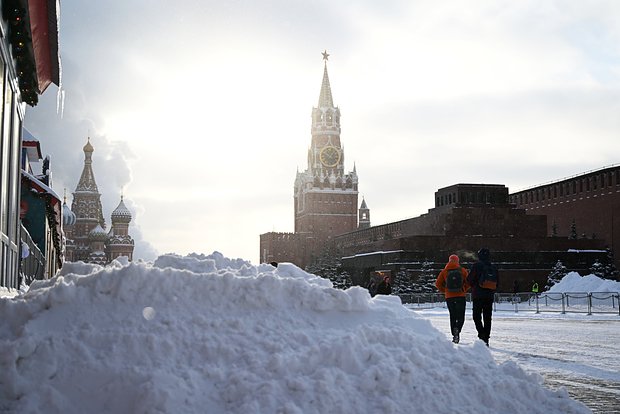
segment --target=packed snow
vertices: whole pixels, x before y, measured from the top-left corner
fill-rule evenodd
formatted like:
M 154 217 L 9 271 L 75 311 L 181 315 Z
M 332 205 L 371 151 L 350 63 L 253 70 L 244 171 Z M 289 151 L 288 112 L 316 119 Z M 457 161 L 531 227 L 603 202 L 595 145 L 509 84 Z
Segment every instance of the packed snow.
M 468 413 L 491 412 L 516 413 L 588 413 L 590 409 L 569 397 L 567 391 L 544 388 L 539 374 L 529 374 L 512 361 L 496 363 L 489 349 L 480 340 L 456 346 L 426 320 L 402 306 L 398 297 L 379 295 L 373 298 L 360 286 L 343 291 L 333 288 L 329 281 L 307 273 L 291 264 L 254 266 L 242 260 L 230 260 L 217 253 L 210 255 L 162 255 L 154 263 L 117 261 L 106 267 L 81 263 L 66 263 L 57 277 L 33 283 L 27 292 L 0 300 L 0 411 L 62 413 L 377 413 Z
M 615 280 L 604 279 L 592 274 L 591 275 L 583 276 L 576 272 L 569 272 L 557 283 L 547 291 L 552 293 L 565 292 L 620 292 L 620 282 L 614 281 Z

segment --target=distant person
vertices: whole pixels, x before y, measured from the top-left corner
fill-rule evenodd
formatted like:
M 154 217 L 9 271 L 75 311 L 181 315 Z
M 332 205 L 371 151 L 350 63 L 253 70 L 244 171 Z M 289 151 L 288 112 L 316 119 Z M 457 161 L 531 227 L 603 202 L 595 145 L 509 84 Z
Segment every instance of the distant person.
M 370 280 L 368 284 L 367 288 L 372 298 L 373 297 L 377 294 L 377 289 L 378 287 L 376 282 L 372 276 L 371 276 Z
M 478 333 L 478 338 L 482 340 L 489 346 L 489 341 L 491 329 L 494 296 L 499 282 L 499 275 L 497 269 L 490 261 L 490 251 L 486 248 L 481 248 L 477 253 L 478 261 L 473 264 L 468 276 L 468 281 L 471 287 L 472 300 L 473 304 L 472 316 Z
M 381 282 L 378 284 L 376 293 L 378 294 L 385 295 L 390 295 L 392 292 L 392 287 L 389 278 L 389 276 L 384 276 Z
M 458 344 L 460 340 L 460 334 L 465 318 L 466 301 L 465 298 L 469 285 L 467 281 L 468 271 L 460 266 L 459 256 L 453 254 L 449 256 L 449 260 L 445 267 L 438 275 L 435 285 L 440 292 L 444 293 L 450 316 L 450 326 L 453 337 L 453 342 Z
M 537 282 L 533 281 L 532 284 L 532 292 L 536 297 L 537 295 L 538 297 L 539 287 Z
M 519 291 L 519 284 L 517 280 L 516 279 L 513 283 L 513 294 L 516 295 Z

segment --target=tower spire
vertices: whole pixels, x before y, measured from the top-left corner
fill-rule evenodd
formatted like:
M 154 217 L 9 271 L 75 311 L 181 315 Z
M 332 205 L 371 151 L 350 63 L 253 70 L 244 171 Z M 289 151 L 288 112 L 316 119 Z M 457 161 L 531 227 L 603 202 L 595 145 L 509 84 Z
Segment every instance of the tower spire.
M 329 55 L 326 50 L 322 52 L 324 63 L 324 71 L 322 83 L 319 100 L 318 106 L 319 108 L 324 107 L 330 107 L 330 108 L 334 107 L 333 102 L 332 94 L 330 85 L 328 73 L 326 64 L 329 57 Z
M 85 156 L 84 163 L 84 167 L 76 189 L 76 191 L 88 191 L 98 193 L 98 189 L 95 180 L 92 168 L 92 155 L 94 151 L 94 148 L 90 142 L 89 136 L 87 142 L 83 149 Z

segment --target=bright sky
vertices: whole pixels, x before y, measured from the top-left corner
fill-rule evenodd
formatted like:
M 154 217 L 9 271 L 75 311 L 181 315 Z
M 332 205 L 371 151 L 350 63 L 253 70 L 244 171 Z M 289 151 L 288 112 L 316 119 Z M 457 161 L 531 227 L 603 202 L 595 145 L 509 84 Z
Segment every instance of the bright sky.
M 345 291 L 331 288 L 331 282 L 306 273 L 291 264 L 248 266 L 217 255 L 192 257 L 162 256 L 153 264 L 116 262 L 106 268 L 84 263 L 67 263 L 57 278 L 34 282 L 26 293 L 14 299 L 0 298 L 0 326 L 3 350 L 0 367 L 0 408 L 7 412 L 92 413 L 162 412 L 167 413 L 412 413 L 479 413 L 483 406 L 490 413 L 578 414 L 591 412 L 585 405 L 570 399 L 565 388 L 573 383 L 587 388 L 587 395 L 605 394 L 612 401 L 620 376 L 617 370 L 617 315 L 602 320 L 597 316 L 582 316 L 580 322 L 564 315 L 553 322 L 531 312 L 506 320 L 495 311 L 491 347 L 487 348 L 473 333 L 473 323 L 468 315 L 464 339 L 458 346 L 450 343 L 444 326 L 440 332 L 425 317 L 402 306 L 398 297 L 378 295 L 372 299 L 365 288 L 353 287 Z M 555 381 L 572 374 L 558 391 L 542 386 L 542 376 L 534 374 L 542 365 L 550 375 L 564 371 Z M 443 310 L 441 318 L 445 324 L 449 316 Z M 596 408 L 608 408 L 597 400 Z
M 310 140 L 311 108 L 317 104 L 323 71 L 322 50 L 330 52 L 328 67 L 334 100 L 342 112 L 342 138 L 347 172 L 357 166 L 360 194 L 366 198 L 374 225 L 417 216 L 432 208 L 435 190 L 458 183 L 505 184 L 513 191 L 620 162 L 620 3 L 616 1 L 398 1 L 211 1 L 116 0 L 103 2 L 64 1 L 61 6 L 60 35 L 65 100 L 62 120 L 56 111 L 56 88 L 50 88 L 36 108 L 27 110 L 26 126 L 41 140 L 44 154 L 51 154 L 55 191 L 74 191 L 83 165 L 83 147 L 89 134 L 95 150 L 93 168 L 103 199 L 106 220 L 117 205 L 122 187 L 127 205 L 135 213 L 132 234 L 137 240 L 136 256 L 151 259 L 158 252 L 222 251 L 225 255 L 259 262 L 259 234 L 271 231 L 293 232 L 293 185 L 297 169 L 305 171 Z

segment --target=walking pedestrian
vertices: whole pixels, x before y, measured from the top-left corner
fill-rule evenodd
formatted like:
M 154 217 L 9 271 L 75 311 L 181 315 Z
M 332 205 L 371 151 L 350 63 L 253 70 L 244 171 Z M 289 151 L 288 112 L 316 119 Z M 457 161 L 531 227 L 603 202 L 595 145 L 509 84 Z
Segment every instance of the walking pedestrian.
M 467 280 L 467 270 L 460 266 L 459 256 L 453 254 L 449 256 L 449 260 L 445 267 L 439 274 L 436 281 L 436 286 L 439 291 L 444 293 L 450 317 L 450 326 L 453 337 L 453 342 L 458 344 L 460 340 L 460 333 L 464 324 L 466 303 L 465 298 L 466 293 L 469 288 Z
M 494 297 L 499 281 L 499 275 L 497 269 L 490 261 L 490 251 L 486 248 L 481 248 L 477 253 L 478 261 L 473 264 L 468 276 L 468 281 L 471 287 L 472 300 L 473 304 L 472 315 L 478 334 L 478 338 L 482 340 L 489 346 L 489 342 L 492 320 L 492 314 Z

